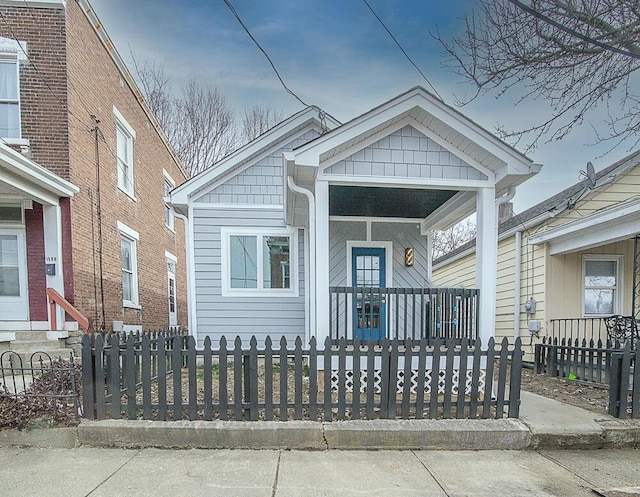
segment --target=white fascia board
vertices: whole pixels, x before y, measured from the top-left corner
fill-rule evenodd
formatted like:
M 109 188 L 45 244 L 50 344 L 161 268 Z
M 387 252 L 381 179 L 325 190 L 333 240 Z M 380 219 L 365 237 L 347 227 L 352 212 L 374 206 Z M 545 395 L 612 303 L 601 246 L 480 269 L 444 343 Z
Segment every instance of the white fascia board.
M 457 218 L 457 213 L 468 210 L 470 204 L 475 205 L 475 191 L 469 191 L 456 194 L 439 208 L 423 220 L 421 224 L 421 230 L 424 235 L 429 231 L 433 230 L 444 229 L 452 216 Z
M 66 0 L 0 0 L 0 5 L 5 6 L 12 6 L 34 8 L 54 8 L 59 7 L 66 8 Z
M 192 196 L 204 188 L 210 183 L 233 167 L 259 153 L 281 138 L 306 122 L 314 120 L 319 124 L 317 117 L 318 109 L 313 107 L 307 107 L 247 144 L 224 158 L 215 165 L 192 178 L 177 188 L 172 193 L 172 203 L 186 204 L 188 197 Z
M 58 205 L 58 197 L 71 197 L 80 191 L 78 187 L 36 163 L 4 144 L 0 143 L 0 173 L 4 168 L 7 172 L 3 176 L 3 180 L 21 190 L 26 192 L 30 191 L 32 195 L 41 196 L 45 203 Z M 52 203 L 52 196 L 56 199 Z
M 550 243 L 550 251 L 552 255 L 577 251 L 613 242 L 630 237 L 640 232 L 640 199 L 620 205 L 617 205 L 605 211 L 595 213 L 587 217 L 549 230 L 541 234 L 529 238 L 529 242 L 536 245 L 548 242 Z
M 457 190 L 475 190 L 479 188 L 492 186 L 492 183 L 485 181 L 477 180 L 444 179 L 434 178 L 415 178 L 383 176 L 363 176 L 341 175 L 332 175 L 318 174 L 318 179 L 329 181 L 331 185 L 354 186 L 370 186 L 400 188 L 413 188 Z
M 376 108 L 303 147 L 299 148 L 296 152 L 296 163 L 318 167 L 320 155 L 356 137 L 370 129 L 416 107 L 420 107 L 426 112 L 479 145 L 488 152 L 525 174 L 530 172 L 531 160 L 527 158 L 458 112 L 446 105 L 423 89 L 418 87 Z

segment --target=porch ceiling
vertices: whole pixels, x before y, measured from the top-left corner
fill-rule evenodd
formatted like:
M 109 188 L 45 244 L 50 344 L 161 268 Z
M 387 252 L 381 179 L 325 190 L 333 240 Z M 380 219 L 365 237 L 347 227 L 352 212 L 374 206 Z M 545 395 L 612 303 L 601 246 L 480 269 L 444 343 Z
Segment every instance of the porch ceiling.
M 424 219 L 451 198 L 458 192 L 449 190 L 395 188 L 348 186 L 341 186 L 331 185 L 329 189 L 329 215 L 336 216 L 387 217 Z

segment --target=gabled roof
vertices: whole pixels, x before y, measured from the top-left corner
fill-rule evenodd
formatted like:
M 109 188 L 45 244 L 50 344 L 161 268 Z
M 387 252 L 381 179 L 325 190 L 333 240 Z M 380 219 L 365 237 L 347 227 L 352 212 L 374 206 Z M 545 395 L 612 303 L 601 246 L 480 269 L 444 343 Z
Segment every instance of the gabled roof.
M 506 235 L 519 227 L 528 226 L 540 218 L 540 222 L 551 215 L 556 215 L 571 207 L 587 190 L 584 179 L 570 186 L 564 190 L 535 205 L 519 214 L 503 221 L 499 226 L 499 235 Z M 640 162 L 640 149 L 601 170 L 596 173 L 596 186 L 607 183 L 619 175 Z M 470 251 L 475 245 L 475 238 L 434 261 L 434 265 L 443 263 L 459 255 Z
M 239 149 L 225 157 L 211 167 L 201 172 L 178 187 L 171 192 L 171 203 L 176 206 L 182 205 L 186 206 L 188 199 L 194 197 L 215 181 L 227 175 L 249 163 L 255 158 L 284 140 L 314 123 L 319 129 L 323 124 L 330 128 L 339 126 L 339 122 L 316 107 L 310 106 L 295 114 L 259 136 Z M 325 119 L 325 123 L 321 122 L 321 112 Z

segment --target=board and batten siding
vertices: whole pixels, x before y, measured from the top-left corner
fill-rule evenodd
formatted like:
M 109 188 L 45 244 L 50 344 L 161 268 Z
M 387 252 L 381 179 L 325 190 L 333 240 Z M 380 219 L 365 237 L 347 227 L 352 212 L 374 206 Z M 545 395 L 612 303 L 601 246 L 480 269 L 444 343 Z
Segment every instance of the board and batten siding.
M 193 211 L 194 235 L 195 301 L 199 345 L 208 334 L 215 344 L 223 335 L 232 341 L 237 335 L 247 342 L 254 334 L 261 344 L 268 334 L 276 343 L 283 335 L 289 342 L 300 336 L 304 338 L 305 331 L 304 230 L 298 230 L 298 272 L 296 276 L 298 283 L 299 293 L 298 297 L 270 296 L 263 297 L 223 296 L 222 289 L 221 227 L 242 228 L 285 228 L 282 211 L 277 209 L 220 209 L 195 207 Z
M 411 126 L 407 125 L 346 158 L 333 164 L 324 171 L 328 174 L 422 179 L 426 178 L 476 180 L 487 180 L 487 176 L 473 167 L 450 151 L 446 149 Z
M 283 160 L 283 152 L 292 150 L 319 136 L 319 132 L 311 129 L 294 139 L 289 141 L 237 174 L 232 176 L 226 181 L 209 192 L 204 194 L 196 200 L 196 203 L 269 205 L 283 205 L 284 199 Z

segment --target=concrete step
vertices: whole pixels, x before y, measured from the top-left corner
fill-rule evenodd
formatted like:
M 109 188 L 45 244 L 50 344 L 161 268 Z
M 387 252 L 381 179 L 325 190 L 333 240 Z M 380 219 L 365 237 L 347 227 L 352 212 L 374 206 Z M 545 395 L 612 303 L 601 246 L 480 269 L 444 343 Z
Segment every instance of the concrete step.
M 22 342 L 41 341 L 47 341 L 47 331 L 43 330 L 33 331 L 35 330 L 25 330 L 23 331 L 14 331 L 16 337 L 16 341 Z

